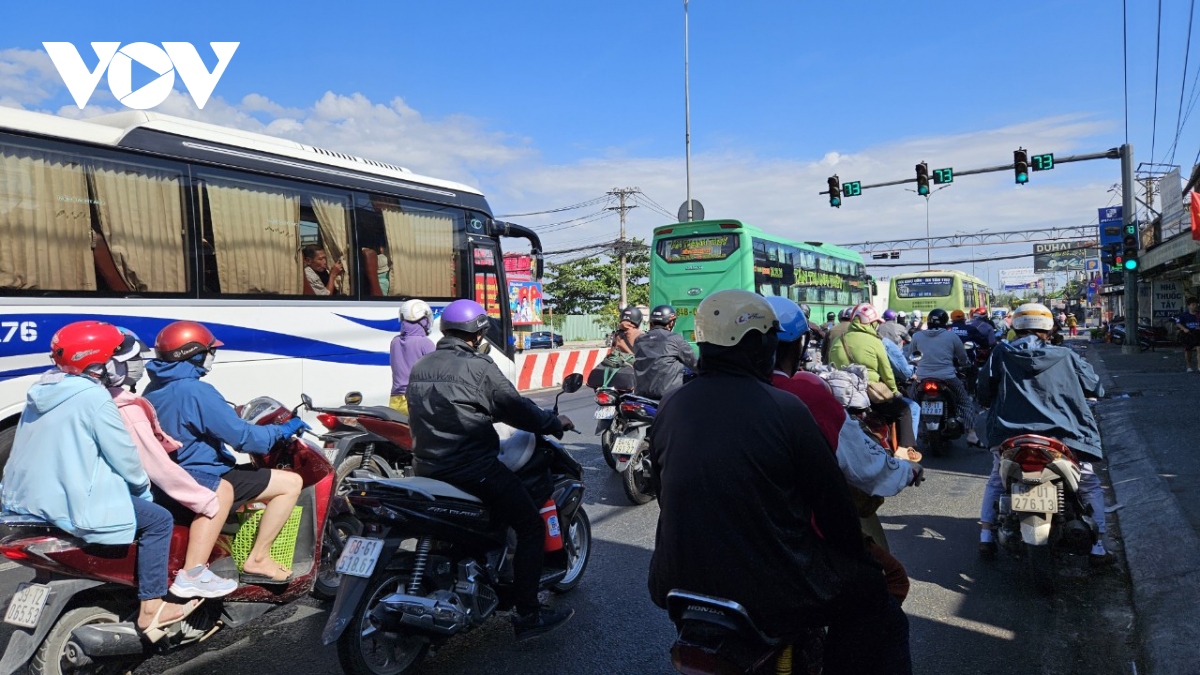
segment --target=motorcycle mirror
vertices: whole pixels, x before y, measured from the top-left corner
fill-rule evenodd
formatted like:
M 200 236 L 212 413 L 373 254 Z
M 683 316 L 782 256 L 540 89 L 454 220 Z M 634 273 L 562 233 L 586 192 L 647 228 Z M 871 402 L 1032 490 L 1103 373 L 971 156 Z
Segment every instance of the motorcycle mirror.
M 347 405 L 360 405 L 363 399 L 361 392 L 356 391 L 352 391 L 347 393 L 344 399 L 344 403 Z
M 301 397 L 302 405 L 307 409 L 311 410 L 313 406 L 312 405 L 312 401 L 311 397 L 306 394 L 302 393 Z
M 578 373 L 572 373 L 565 378 L 562 387 L 563 392 L 568 393 L 573 393 L 577 391 L 582 387 L 584 380 L 583 374 Z

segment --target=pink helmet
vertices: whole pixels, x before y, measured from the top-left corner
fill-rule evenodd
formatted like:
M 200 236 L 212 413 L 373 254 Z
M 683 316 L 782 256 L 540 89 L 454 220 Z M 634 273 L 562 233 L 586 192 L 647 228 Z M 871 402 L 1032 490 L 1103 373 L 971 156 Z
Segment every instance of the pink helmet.
M 883 322 L 876 308 L 871 303 L 862 303 L 854 308 L 853 317 L 858 319 L 862 324 L 873 324 Z

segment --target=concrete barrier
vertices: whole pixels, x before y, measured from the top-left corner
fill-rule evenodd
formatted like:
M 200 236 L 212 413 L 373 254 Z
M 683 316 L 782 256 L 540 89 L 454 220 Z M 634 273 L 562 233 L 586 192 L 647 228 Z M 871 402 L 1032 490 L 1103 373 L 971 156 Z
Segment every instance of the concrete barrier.
M 606 348 L 581 349 L 527 350 L 517 356 L 517 387 L 521 392 L 560 386 L 566 374 L 580 373 L 585 376 L 604 358 L 608 351 Z

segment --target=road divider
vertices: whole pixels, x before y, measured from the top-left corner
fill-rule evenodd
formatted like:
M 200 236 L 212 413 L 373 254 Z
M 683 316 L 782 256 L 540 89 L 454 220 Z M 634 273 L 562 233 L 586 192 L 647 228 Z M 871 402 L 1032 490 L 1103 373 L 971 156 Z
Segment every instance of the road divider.
M 567 374 L 580 373 L 585 376 L 609 353 L 607 348 L 591 348 L 589 349 L 560 349 L 541 351 L 525 351 L 517 356 L 517 388 L 521 391 L 528 391 L 556 387 L 560 385 Z

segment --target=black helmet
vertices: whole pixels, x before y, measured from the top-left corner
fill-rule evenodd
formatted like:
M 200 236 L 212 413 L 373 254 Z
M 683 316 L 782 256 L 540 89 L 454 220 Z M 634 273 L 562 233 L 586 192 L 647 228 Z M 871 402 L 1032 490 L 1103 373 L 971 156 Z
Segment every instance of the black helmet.
M 651 312 L 649 322 L 651 326 L 666 326 L 676 319 L 676 313 L 674 309 L 671 305 L 664 304 L 654 307 Z
M 639 308 L 635 306 L 628 306 L 620 311 L 619 318 L 619 322 L 628 321 L 638 326 L 640 326 L 643 320 L 643 316 Z
M 949 323 L 949 315 L 945 310 L 938 308 L 929 312 L 927 319 L 927 326 L 932 329 L 935 328 L 945 328 Z
M 828 311 L 826 317 L 827 321 L 832 321 L 836 319 L 837 315 L 835 312 L 830 311 L 829 313 Z
M 811 318 L 811 307 L 807 304 L 801 304 L 800 306 L 803 313 L 807 320 Z

